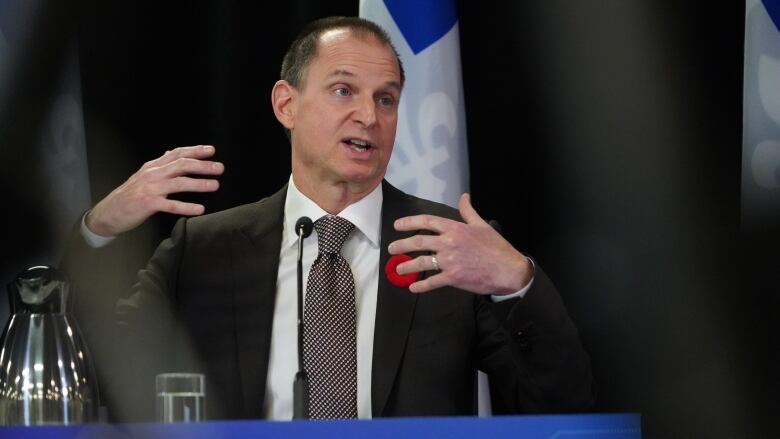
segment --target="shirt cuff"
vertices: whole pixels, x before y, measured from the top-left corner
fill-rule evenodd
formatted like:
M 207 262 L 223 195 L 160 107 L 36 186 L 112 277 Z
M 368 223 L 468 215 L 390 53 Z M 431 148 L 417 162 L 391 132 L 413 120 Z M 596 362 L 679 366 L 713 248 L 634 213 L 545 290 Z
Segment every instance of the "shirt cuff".
M 511 294 L 505 295 L 491 295 L 491 302 L 497 303 L 516 298 L 523 298 L 524 296 L 531 287 L 534 281 L 534 277 L 532 277 L 530 281 L 522 288 L 516 292 Z M 528 260 L 535 270 L 535 263 L 532 257 L 527 257 Z
M 86 225 L 86 217 L 89 212 L 88 210 L 81 218 L 81 222 L 80 231 L 82 236 L 90 248 L 96 249 L 104 247 L 111 243 L 116 237 L 106 237 L 96 234 L 89 229 Z

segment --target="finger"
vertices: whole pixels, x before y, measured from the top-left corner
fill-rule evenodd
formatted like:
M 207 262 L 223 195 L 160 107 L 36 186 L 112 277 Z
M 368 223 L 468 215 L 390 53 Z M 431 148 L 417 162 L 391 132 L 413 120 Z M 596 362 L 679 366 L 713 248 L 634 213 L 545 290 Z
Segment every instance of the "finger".
M 455 221 L 432 215 L 414 215 L 397 219 L 394 223 L 394 228 L 399 231 L 428 230 L 438 233 L 442 233 L 447 230 L 451 223 L 455 223 Z
M 166 165 L 149 169 L 148 172 L 150 179 L 164 179 L 188 174 L 203 175 L 221 175 L 224 171 L 224 166 L 221 162 L 207 161 L 191 158 L 182 158 Z
M 215 154 L 215 147 L 212 145 L 198 145 L 196 146 L 178 147 L 171 150 L 167 151 L 161 156 L 144 164 L 143 169 L 153 167 L 163 166 L 172 162 L 180 158 L 189 158 L 202 159 L 210 157 Z
M 437 252 L 441 250 L 441 246 L 439 244 L 439 236 L 425 235 L 419 234 L 414 236 L 392 242 L 388 247 L 389 254 L 396 254 L 419 251 L 430 251 Z
M 411 260 L 398 265 L 396 268 L 397 273 L 402 275 L 416 272 L 429 271 L 434 271 L 435 269 L 434 265 L 432 261 L 432 256 L 427 255 L 423 256 L 419 256 Z
M 151 184 L 151 192 L 157 195 L 166 195 L 175 193 L 190 192 L 211 192 L 215 191 L 219 188 L 219 184 L 218 180 L 212 179 L 203 179 L 180 176 L 174 178 L 162 180 Z
M 205 207 L 200 204 L 185 202 L 162 198 L 158 198 L 155 207 L 154 205 L 156 211 L 185 216 L 193 216 L 202 215 L 205 211 Z
M 486 222 L 482 218 L 476 211 L 473 207 L 470 201 L 470 193 L 465 193 L 460 196 L 459 202 L 459 211 L 462 217 L 466 223 L 471 225 L 476 224 L 481 224 Z
M 423 293 L 427 292 L 449 285 L 449 279 L 445 272 L 441 272 L 441 273 L 431 276 L 419 281 L 412 283 L 409 287 L 410 292 L 415 293 Z

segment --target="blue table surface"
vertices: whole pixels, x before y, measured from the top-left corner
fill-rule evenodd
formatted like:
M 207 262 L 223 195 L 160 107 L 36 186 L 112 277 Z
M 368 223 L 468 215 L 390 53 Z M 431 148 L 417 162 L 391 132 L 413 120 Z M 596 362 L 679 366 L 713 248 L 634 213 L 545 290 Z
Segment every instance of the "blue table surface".
M 195 438 L 274 437 L 294 438 L 299 437 L 334 438 L 368 438 L 374 439 L 389 438 L 472 438 L 476 437 L 533 439 L 537 438 L 554 439 L 637 439 L 641 438 L 640 416 L 636 414 L 594 414 L 590 415 L 544 415 L 498 416 L 482 418 L 471 417 L 405 418 L 364 420 L 272 422 L 268 421 L 213 421 L 184 424 L 88 424 L 64 426 L 12 426 L 0 427 L 0 437 L 39 438 Z

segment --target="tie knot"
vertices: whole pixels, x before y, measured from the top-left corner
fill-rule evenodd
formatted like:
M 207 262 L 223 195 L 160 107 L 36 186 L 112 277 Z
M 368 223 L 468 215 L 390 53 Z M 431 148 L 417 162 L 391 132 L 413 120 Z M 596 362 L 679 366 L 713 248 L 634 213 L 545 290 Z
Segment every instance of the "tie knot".
M 341 217 L 328 215 L 320 218 L 314 223 L 314 227 L 318 235 L 318 245 L 320 253 L 339 253 L 344 242 L 355 227 L 351 222 Z

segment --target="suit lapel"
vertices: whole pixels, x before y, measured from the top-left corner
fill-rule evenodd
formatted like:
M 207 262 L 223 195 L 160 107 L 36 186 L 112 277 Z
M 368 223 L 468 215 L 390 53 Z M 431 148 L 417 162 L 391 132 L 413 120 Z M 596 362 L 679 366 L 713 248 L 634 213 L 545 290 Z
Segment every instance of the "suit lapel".
M 238 360 L 245 417 L 260 417 L 264 399 L 275 301 L 279 259 L 281 246 L 284 205 L 287 185 L 275 194 L 253 205 L 251 214 L 247 216 L 247 223 L 236 231 L 233 250 L 235 314 L 236 318 L 236 336 L 238 348 Z
M 276 285 L 282 236 L 284 205 L 287 185 L 275 194 L 253 205 L 251 214 L 247 216 L 247 223 L 236 231 L 233 248 L 234 288 L 238 359 L 245 417 L 260 417 L 265 393 L 276 291 Z M 399 288 L 389 283 L 383 272 L 389 258 L 387 247 L 388 243 L 413 235 L 407 232 L 397 232 L 393 226 L 394 219 L 419 213 L 412 210 L 405 194 L 383 181 L 383 198 L 377 307 L 375 323 L 372 376 L 372 411 L 374 417 L 382 416 L 390 395 L 404 351 L 418 296 L 409 292 L 407 288 Z
M 383 181 L 383 200 L 380 251 L 380 260 L 377 305 L 375 324 L 371 391 L 372 399 L 372 413 L 374 417 L 382 416 L 390 394 L 405 347 L 408 334 L 414 313 L 417 296 L 409 292 L 407 288 L 400 288 L 390 284 L 384 272 L 384 268 L 390 256 L 387 250 L 388 243 L 412 235 L 407 232 L 397 232 L 392 225 L 397 218 L 413 214 L 409 209 L 409 203 L 404 200 L 405 194 Z

